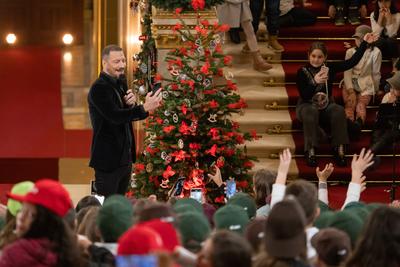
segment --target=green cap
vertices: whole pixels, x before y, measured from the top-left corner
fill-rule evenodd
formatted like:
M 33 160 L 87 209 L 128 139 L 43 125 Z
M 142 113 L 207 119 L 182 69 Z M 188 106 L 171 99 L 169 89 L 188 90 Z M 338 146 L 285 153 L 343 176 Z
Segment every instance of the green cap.
M 352 210 L 345 210 L 337 212 L 329 219 L 327 227 L 332 227 L 343 231 L 347 233 L 349 236 L 351 240 L 353 247 L 354 247 L 363 227 L 364 223 L 357 215 L 352 212 Z
M 24 181 L 14 185 L 11 190 L 11 194 L 18 195 L 24 195 L 28 193 L 34 186 L 34 183 L 30 181 Z M 22 207 L 21 203 L 17 201 L 12 199 L 8 199 L 7 206 L 9 212 L 14 216 L 16 216 L 19 211 L 20 211 Z
M 194 207 L 198 212 L 203 213 L 203 209 L 201 203 L 196 200 L 192 198 L 181 198 L 183 199 L 178 199 L 174 205 L 173 206 L 174 210 L 180 206 L 183 205 L 189 205 Z
M 234 204 L 243 207 L 244 209 L 247 213 L 249 218 L 251 219 L 255 217 L 256 215 L 257 207 L 255 201 L 250 195 L 245 193 L 240 192 L 238 193 L 237 193 L 228 200 L 228 204 Z
M 354 201 L 356 202 L 351 202 L 346 205 L 343 210 L 350 210 L 356 215 L 364 222 L 366 221 L 370 214 L 370 211 L 366 208 L 366 204 L 362 202 L 358 202 Z
M 321 209 L 321 212 L 319 216 L 315 221 L 314 223 L 315 227 L 320 228 L 318 229 L 326 228 L 331 217 L 334 216 L 335 212 L 329 210 L 327 211 L 322 211 Z
M 106 242 L 117 242 L 118 238 L 127 230 L 132 226 L 133 222 L 133 210 L 132 205 L 128 199 L 121 195 L 113 195 L 105 199 L 102 207 L 100 208 L 97 219 L 97 226 L 98 226 L 103 239 Z
M 178 227 L 181 234 L 182 240 L 184 247 L 192 251 L 199 251 L 201 248 L 201 243 L 206 240 L 209 235 L 211 231 L 210 225 L 205 215 L 195 211 L 186 211 L 178 215 Z
M 183 205 L 178 205 L 173 207 L 173 210 L 177 213 L 175 214 L 180 214 L 186 212 L 193 212 L 200 213 L 200 214 L 202 213 L 198 211 L 194 206 L 187 204 L 181 204 Z
M 249 221 L 249 218 L 246 211 L 240 206 L 234 204 L 230 204 L 224 206 L 217 210 L 213 217 L 214 219 L 216 229 L 225 229 L 239 233 L 243 233 Z

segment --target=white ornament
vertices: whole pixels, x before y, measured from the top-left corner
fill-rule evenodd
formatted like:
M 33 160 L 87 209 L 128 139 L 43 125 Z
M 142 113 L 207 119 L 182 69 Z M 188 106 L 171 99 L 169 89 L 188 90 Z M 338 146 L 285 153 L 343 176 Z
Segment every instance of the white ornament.
M 218 120 L 216 120 L 217 114 L 210 114 L 208 120 L 209 122 L 214 123 Z
M 174 123 L 178 123 L 179 119 L 178 115 L 175 113 L 174 113 L 173 117 L 173 121 Z
M 184 143 L 182 139 L 179 139 L 178 142 L 178 147 L 181 149 L 185 148 L 184 147 Z
M 141 85 L 138 90 L 138 93 L 141 95 L 146 95 L 147 93 L 147 91 L 144 85 Z
M 167 99 L 169 97 L 169 93 L 167 91 L 163 91 L 162 93 L 162 97 L 163 99 Z

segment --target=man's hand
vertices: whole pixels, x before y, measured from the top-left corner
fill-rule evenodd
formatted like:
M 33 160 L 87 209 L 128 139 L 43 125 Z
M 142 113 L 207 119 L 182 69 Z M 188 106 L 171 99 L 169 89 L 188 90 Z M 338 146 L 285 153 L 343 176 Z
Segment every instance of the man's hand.
M 124 99 L 125 104 L 129 106 L 135 105 L 136 101 L 136 97 L 133 93 L 131 89 L 129 89 L 126 93 L 126 94 L 123 99 Z
M 220 187 L 223 183 L 222 177 L 220 169 L 216 166 L 214 165 L 215 170 L 215 174 L 214 175 L 210 174 L 208 174 L 208 177 L 217 184 L 218 187 Z
M 329 178 L 332 173 L 334 169 L 334 167 L 332 163 L 328 163 L 330 164 L 326 164 L 324 169 L 321 172 L 318 166 L 316 169 L 316 174 L 319 180 L 319 182 L 324 182 L 326 183 L 328 178 Z
M 336 13 L 336 9 L 334 5 L 330 5 L 328 9 L 328 16 L 333 19 L 335 18 Z
M 160 103 L 162 99 L 162 95 L 161 92 L 162 88 L 161 88 L 155 92 L 153 96 L 151 91 L 146 95 L 146 99 L 144 104 L 143 105 L 145 111 L 148 112 L 152 111 L 159 107 Z
M 358 158 L 356 154 L 353 155 L 353 158 L 351 166 L 352 170 L 352 177 L 351 182 L 361 184 L 365 181 L 365 176 L 363 180 L 362 178 L 363 176 L 363 172 L 370 166 L 374 163 L 372 159 L 373 159 L 374 154 L 369 149 L 366 153 L 364 147 L 359 154 Z
M 362 18 L 363 18 L 367 17 L 368 13 L 368 11 L 366 5 L 361 5 L 360 9 L 359 9 L 361 17 Z
M 276 181 L 276 182 L 274 183 L 286 185 L 287 176 L 289 169 L 291 160 L 291 156 L 292 156 L 290 151 L 289 148 L 285 148 L 282 153 L 279 154 L 280 160 Z

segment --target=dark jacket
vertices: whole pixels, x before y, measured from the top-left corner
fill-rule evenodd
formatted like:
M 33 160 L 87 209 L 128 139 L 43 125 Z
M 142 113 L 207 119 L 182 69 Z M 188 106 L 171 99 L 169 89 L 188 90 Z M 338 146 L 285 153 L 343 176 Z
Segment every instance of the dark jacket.
M 57 266 L 57 255 L 50 249 L 51 243 L 46 239 L 26 239 L 22 238 L 5 247 L 0 258 L 0 267 L 53 267 Z
M 320 91 L 325 92 L 327 87 L 324 85 L 320 86 L 316 85 L 314 80 L 308 77 L 304 69 L 305 67 L 309 73 L 313 73 L 315 74 L 319 72 L 321 67 L 316 68 L 312 66 L 309 63 L 302 67 L 298 70 L 296 82 L 300 97 L 299 100 L 299 104 L 305 102 L 311 103 L 313 95 Z M 343 72 L 354 67 L 361 59 L 364 53 L 367 48 L 367 42 L 363 41 L 360 45 L 355 54 L 351 58 L 344 61 L 334 62 L 329 62 L 326 64 L 329 69 L 329 76 L 327 81 L 329 97 L 333 96 L 332 95 L 332 86 L 335 79 L 337 73 Z
M 89 110 L 93 131 L 93 136 L 91 150 L 91 157 L 89 166 L 102 171 L 111 171 L 116 169 L 121 166 L 130 164 L 135 161 L 135 144 L 133 131 L 131 122 L 137 120 L 145 119 L 148 115 L 144 110 L 143 105 L 129 106 L 125 105 L 122 98 L 127 90 L 127 86 L 126 82 L 115 79 L 108 75 L 102 72 L 99 77 L 93 84 L 88 95 Z

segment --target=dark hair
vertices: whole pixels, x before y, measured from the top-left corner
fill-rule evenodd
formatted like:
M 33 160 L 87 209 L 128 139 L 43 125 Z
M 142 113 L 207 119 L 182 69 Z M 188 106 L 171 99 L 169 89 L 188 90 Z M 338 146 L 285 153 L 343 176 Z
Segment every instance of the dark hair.
M 380 0 L 376 0 L 373 16 L 376 22 L 377 20 L 378 22 L 379 14 L 379 10 L 380 10 L 378 1 Z M 394 0 L 391 0 L 390 12 L 391 14 L 395 14 L 397 13 L 396 4 Z
M 170 217 L 174 219 L 172 223 L 175 225 L 176 223 L 176 215 L 172 208 L 170 204 L 159 202 L 154 202 L 156 203 L 149 202 L 137 213 L 136 214 L 136 218 L 137 222 L 142 222 L 149 221 L 153 219 L 157 219 L 161 218 Z
M 57 256 L 58 262 L 57 266 L 61 267 L 74 266 L 83 266 L 83 262 L 80 251 L 79 252 L 77 241 L 72 231 L 65 221 L 54 213 L 47 209 L 39 205 L 35 205 L 37 213 L 29 229 L 21 238 L 35 238 L 33 239 L 41 238 L 46 238 L 51 242 L 52 246 L 51 248 Z
M 276 173 L 265 169 L 261 169 L 254 174 L 253 179 L 254 181 L 255 199 L 258 209 L 266 204 L 266 198 L 271 195 L 272 190 L 272 186 L 276 179 Z
M 110 52 L 115 51 L 123 51 L 123 49 L 117 45 L 111 44 L 112 45 L 107 45 L 102 51 L 101 55 L 102 59 L 104 59 L 110 55 Z
M 96 221 L 99 211 L 100 207 L 91 206 L 89 209 L 86 213 L 79 226 L 77 229 L 77 233 L 86 236 L 90 241 L 95 242 L 100 242 L 101 238 L 99 232 L 97 228 Z
M 400 259 L 400 211 L 399 209 L 386 206 L 382 206 L 373 211 L 369 218 L 369 219 L 365 226 L 354 251 L 354 252 L 345 266 L 359 266 L 368 267 L 377 266 L 394 267 L 399 265 Z
M 238 267 L 252 267 L 252 262 L 251 258 L 252 256 L 251 247 L 245 239 L 237 233 L 226 230 L 222 230 L 217 232 L 211 237 L 212 249 L 210 257 L 211 262 L 213 267 L 229 267 L 233 266 Z
M 324 43 L 322 42 L 313 42 L 310 46 L 308 52 L 308 54 L 311 54 L 314 50 L 319 49 L 317 50 L 321 50 L 325 57 L 327 56 L 328 52 L 326 47 Z
M 307 181 L 303 180 L 296 180 L 288 185 L 285 191 L 285 195 L 291 195 L 295 196 L 298 202 L 303 209 L 305 213 L 306 217 L 306 223 L 308 224 L 312 223 L 315 218 L 315 214 L 318 204 L 318 193 L 317 189 L 315 185 Z
M 260 217 L 258 217 L 251 221 L 246 227 L 244 234 L 245 237 L 250 244 L 252 248 L 253 254 L 257 254 L 262 250 L 260 249 L 263 244 L 264 236 L 264 230 L 266 222 L 266 218 Z
M 101 206 L 101 204 L 99 200 L 95 197 L 90 195 L 88 196 L 86 196 L 79 200 L 75 208 L 76 213 L 77 213 L 82 209 L 89 206 Z
M 13 242 L 17 239 L 17 237 L 14 231 L 15 231 L 16 225 L 16 217 L 12 216 L 6 223 L 2 230 L 0 232 L 0 249 L 1 251 L 4 247 Z
M 75 232 L 76 224 L 76 214 L 75 209 L 71 208 L 63 218 L 66 222 L 69 227 L 70 225 L 71 230 L 74 232 Z

